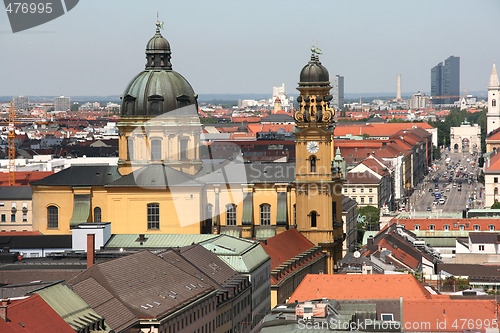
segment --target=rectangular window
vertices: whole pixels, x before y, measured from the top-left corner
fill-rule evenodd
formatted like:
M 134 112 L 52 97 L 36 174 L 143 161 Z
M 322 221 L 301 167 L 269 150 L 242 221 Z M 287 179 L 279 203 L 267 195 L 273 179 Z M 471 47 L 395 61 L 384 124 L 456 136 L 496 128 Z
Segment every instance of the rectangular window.
M 364 197 L 361 197 L 361 203 L 364 203 Z
M 187 159 L 188 141 L 187 139 L 181 139 L 180 142 L 180 158 L 181 160 L 185 160 Z
M 152 140 L 151 143 L 151 160 L 154 161 L 161 161 L 162 153 L 161 148 L 162 150 L 162 144 L 161 140 Z
M 352 193 L 356 193 L 356 188 L 353 188 L 352 191 Z
M 12 202 L 12 208 L 17 208 L 17 203 L 16 202 Z
M 498 183 L 498 177 L 494 177 L 494 183 Z
M 370 196 L 369 201 L 370 204 L 373 203 L 373 198 L 371 197 Z
M 237 216 L 236 211 L 236 205 L 232 204 L 230 204 L 226 206 L 226 225 L 236 225 L 236 220 Z
M 16 222 L 16 214 L 12 213 L 14 214 L 11 214 L 11 222 Z
M 153 203 L 147 205 L 147 226 L 148 230 L 158 230 L 160 225 L 160 224 L 159 203 Z
M 6 214 L 1 214 L 1 222 L 6 222 Z
M 23 208 L 28 208 L 28 203 L 27 202 L 23 202 L 22 205 Z
M 369 190 L 369 193 L 372 193 L 373 191 L 373 189 L 371 187 Z
M 260 224 L 263 225 L 270 225 L 271 221 L 271 208 L 269 204 L 264 204 L 260 206 Z
M 0 207 L 4 207 L 5 205 L 5 203 L 4 202 L 0 202 Z
M 479 251 L 484 251 L 484 245 L 479 245 Z
M 364 188 L 361 188 L 360 191 L 362 193 L 364 193 Z
M 27 213 L 23 213 L 22 218 L 22 222 L 27 222 L 28 221 L 27 217 Z

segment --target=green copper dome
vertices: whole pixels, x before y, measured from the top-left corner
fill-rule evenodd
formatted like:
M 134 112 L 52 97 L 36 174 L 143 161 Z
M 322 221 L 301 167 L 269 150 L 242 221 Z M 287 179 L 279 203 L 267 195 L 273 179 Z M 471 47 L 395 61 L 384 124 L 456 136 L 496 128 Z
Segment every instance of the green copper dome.
M 307 65 L 305 65 L 300 74 L 300 82 L 303 83 L 325 82 L 329 82 L 329 74 L 327 69 L 323 66 L 319 60 L 319 58 L 316 54 L 312 54 L 310 60 Z
M 180 108 L 186 106 L 194 104 L 197 110 L 197 96 L 188 81 L 180 74 L 172 70 L 172 66 L 170 62 L 171 54 L 170 43 L 160 34 L 160 24 L 158 21 L 155 35 L 148 42 L 146 48 L 146 56 L 147 62 L 144 71 L 138 74 L 128 85 L 123 94 L 122 100 L 121 111 L 121 116 L 157 116 Z

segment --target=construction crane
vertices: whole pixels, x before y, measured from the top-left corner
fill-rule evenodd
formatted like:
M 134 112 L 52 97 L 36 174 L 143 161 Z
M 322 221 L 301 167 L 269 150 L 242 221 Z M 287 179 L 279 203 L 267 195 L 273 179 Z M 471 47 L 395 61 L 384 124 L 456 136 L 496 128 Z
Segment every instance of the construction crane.
M 8 166 L 9 176 L 9 186 L 15 186 L 15 159 L 16 155 L 15 142 L 15 116 L 14 109 L 12 101 L 10 101 L 9 117 L 8 130 L 8 150 L 9 162 Z
M 25 123 L 16 121 L 15 112 L 12 101 L 10 101 L 9 117 L 8 122 L 8 152 L 9 162 L 8 166 L 9 178 L 9 186 L 15 186 L 16 178 L 16 173 L 15 175 L 16 170 L 15 161 L 16 157 L 15 138 L 16 138 L 15 131 L 15 124 L 21 124 Z M 53 123 L 53 121 L 33 121 L 34 124 L 48 124 Z M 0 119 L 0 122 L 4 122 L 4 119 Z

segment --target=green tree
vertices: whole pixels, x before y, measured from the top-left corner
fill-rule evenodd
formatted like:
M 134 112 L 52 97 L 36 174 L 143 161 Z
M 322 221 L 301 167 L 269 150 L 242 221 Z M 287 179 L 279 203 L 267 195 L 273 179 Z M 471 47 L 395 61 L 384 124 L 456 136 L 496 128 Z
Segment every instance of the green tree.
M 500 209 L 500 202 L 495 202 L 491 207 L 491 209 Z
M 433 160 L 437 160 L 441 158 L 441 150 L 440 148 L 433 145 L 432 153 L 433 155 Z
M 372 206 L 364 206 L 366 207 L 359 208 L 358 211 L 358 215 L 362 217 L 366 216 L 365 222 L 363 226 L 364 230 L 379 230 L 380 210 L 379 208 Z

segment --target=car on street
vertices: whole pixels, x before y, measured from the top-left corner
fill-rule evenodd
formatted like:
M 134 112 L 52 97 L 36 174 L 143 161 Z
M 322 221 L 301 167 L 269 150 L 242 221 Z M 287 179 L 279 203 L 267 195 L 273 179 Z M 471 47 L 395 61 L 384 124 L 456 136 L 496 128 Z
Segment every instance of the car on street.
M 431 211 L 432 210 L 430 206 L 428 206 L 427 209 L 427 211 Z

